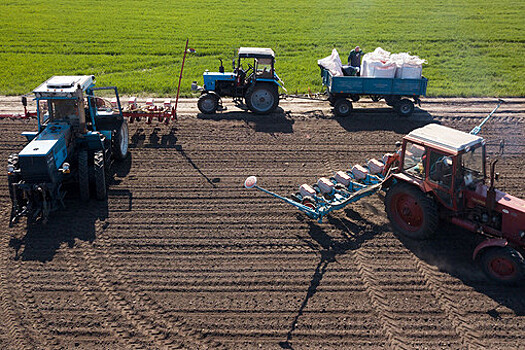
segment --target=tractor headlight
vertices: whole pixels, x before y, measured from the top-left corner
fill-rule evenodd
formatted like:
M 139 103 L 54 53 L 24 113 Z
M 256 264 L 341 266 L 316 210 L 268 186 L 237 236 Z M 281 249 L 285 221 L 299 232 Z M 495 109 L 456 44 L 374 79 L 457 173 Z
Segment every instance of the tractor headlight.
M 62 172 L 65 173 L 70 173 L 70 164 L 66 162 L 62 165 Z

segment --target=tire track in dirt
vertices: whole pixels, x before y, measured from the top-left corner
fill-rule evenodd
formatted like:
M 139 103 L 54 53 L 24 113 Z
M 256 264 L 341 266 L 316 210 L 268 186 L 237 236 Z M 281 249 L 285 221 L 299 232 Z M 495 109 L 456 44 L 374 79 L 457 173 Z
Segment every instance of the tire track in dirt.
M 112 245 L 104 231 L 107 224 L 100 222 L 97 225 L 97 252 L 91 247 L 85 250 L 84 256 L 94 276 L 98 276 L 97 280 L 113 307 L 123 314 L 136 330 L 145 336 L 149 343 L 146 349 L 151 347 L 163 349 L 175 348 L 220 349 L 220 344 L 208 340 L 200 333 L 187 326 L 183 320 L 168 321 L 169 316 L 164 309 L 160 306 L 145 293 L 134 288 L 135 281 L 113 261 L 111 250 Z M 124 289 L 121 293 L 111 286 L 110 281 L 117 279 Z M 107 265 L 102 274 L 95 266 L 102 266 L 101 262 Z M 134 300 L 129 301 L 127 295 Z M 148 310 L 147 313 L 140 310 Z
M 424 277 L 426 285 L 439 303 L 442 309 L 446 314 L 451 324 L 453 325 L 456 332 L 460 338 L 465 349 L 486 349 L 487 347 L 481 340 L 482 336 L 481 332 L 479 332 L 468 318 L 467 314 L 456 305 L 447 288 L 447 281 L 442 277 L 438 271 L 416 257 L 413 253 L 407 252 L 414 261 L 415 265 L 419 271 Z

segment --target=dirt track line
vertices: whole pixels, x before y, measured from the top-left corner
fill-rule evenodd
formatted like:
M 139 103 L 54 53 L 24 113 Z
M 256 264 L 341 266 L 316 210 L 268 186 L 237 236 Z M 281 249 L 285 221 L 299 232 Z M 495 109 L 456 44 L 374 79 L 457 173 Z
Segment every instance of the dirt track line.
M 358 249 L 355 251 L 351 252 L 354 259 L 356 261 L 359 273 L 362 277 L 362 282 L 366 288 L 366 292 L 370 299 L 378 319 L 381 321 L 387 340 L 387 347 L 390 349 L 408 349 L 408 347 L 403 339 L 398 332 L 400 328 L 395 317 L 389 309 L 388 304 L 385 302 L 386 296 L 378 285 L 377 283 L 377 279 L 372 268 L 366 265 L 367 258 L 362 250 Z
M 50 330 L 53 329 L 42 314 L 36 301 L 34 293 L 35 287 L 35 283 L 28 274 L 28 268 L 22 268 L 22 258 L 15 262 L 13 269 L 13 273 L 16 277 L 17 289 L 23 293 L 23 296 L 19 298 L 20 303 L 25 301 L 25 309 L 31 316 L 27 318 L 31 323 L 31 329 L 32 339 L 36 342 L 42 345 L 42 348 L 47 349 L 58 349 L 63 348 L 57 335 L 53 335 Z
M 2 324 L 7 328 L 7 332 L 10 336 L 9 343 L 4 345 L 10 348 L 18 350 L 28 348 L 29 346 L 27 334 L 22 334 L 21 330 L 25 329 L 19 321 L 23 318 L 15 310 L 16 306 L 12 305 L 13 298 L 10 292 L 11 289 L 8 274 L 7 272 L 11 270 L 9 267 L 10 259 L 8 252 L 9 242 L 9 235 L 3 234 L 0 242 L 1 262 L 2 266 L 0 266 L 0 308 L 3 321 Z M 5 215 L 6 213 L 0 213 Z
M 456 304 L 450 296 L 450 292 L 446 287 L 447 283 L 437 271 L 429 265 L 425 263 L 411 252 L 407 252 L 414 261 L 418 271 L 424 276 L 425 284 L 434 296 L 442 309 L 453 326 L 453 328 L 461 340 L 466 349 L 485 349 L 488 347 L 481 342 L 482 333 L 476 330 L 474 326 L 469 321 L 466 313 L 460 308 Z
M 74 285 L 81 293 L 82 298 L 88 302 L 90 309 L 95 311 L 97 315 L 97 319 L 101 322 L 104 327 L 113 337 L 115 339 L 126 348 L 140 349 L 142 347 L 135 342 L 131 341 L 130 333 L 125 331 L 123 326 L 121 325 L 122 321 L 118 316 L 109 314 L 110 312 L 110 304 L 100 301 L 92 290 L 97 281 L 88 281 L 89 278 L 79 264 L 79 257 L 75 256 L 71 253 L 69 248 L 65 248 L 65 256 L 67 260 L 67 266 L 76 282 Z M 78 249 L 84 249 L 84 244 L 79 244 Z
M 115 301 L 114 303 L 135 327 L 150 340 L 155 348 L 165 349 L 182 347 L 188 349 L 194 346 L 198 349 L 219 349 L 221 345 L 208 339 L 201 333 L 192 329 L 186 325 L 185 320 L 177 320 L 173 323 L 166 321 L 169 316 L 164 309 L 155 302 L 143 291 L 138 291 L 134 286 L 136 282 L 125 273 L 118 265 L 113 262 L 112 256 L 110 251 L 111 243 L 101 227 L 102 223 L 98 222 L 97 241 L 101 250 L 97 255 L 92 249 L 85 254 L 89 259 L 96 260 L 98 256 L 103 256 L 102 262 L 108 265 L 108 269 L 113 270 L 113 278 L 106 276 L 101 276 L 101 279 L 109 281 L 116 280 L 120 280 L 126 291 L 134 297 L 134 301 L 130 303 L 126 298 L 123 293 L 118 291 L 110 285 L 106 285 L 104 292 Z M 149 315 L 142 312 L 135 306 L 138 302 L 143 309 L 148 310 Z M 170 339 L 175 335 L 182 339 Z M 101 274 L 98 270 L 93 272 L 96 274 Z

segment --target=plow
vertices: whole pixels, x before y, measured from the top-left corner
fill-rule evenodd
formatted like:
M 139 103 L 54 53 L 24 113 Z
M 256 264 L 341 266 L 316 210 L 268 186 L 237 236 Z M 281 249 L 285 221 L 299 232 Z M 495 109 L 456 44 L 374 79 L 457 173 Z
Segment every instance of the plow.
M 412 131 L 396 144 L 397 151 L 385 154 L 381 160 L 371 159 L 364 165 L 357 164 L 347 171 L 339 171 L 329 177 L 321 177 L 314 185 L 304 184 L 294 193 L 287 197 L 280 195 L 260 186 L 255 176 L 248 177 L 243 184 L 245 188 L 258 190 L 293 206 L 310 218 L 321 222 L 324 216 L 380 191 L 384 193 L 385 210 L 394 232 L 414 240 L 427 240 L 437 235 L 439 222 L 447 222 L 485 238 L 474 250 L 472 256 L 479 264 L 488 277 L 502 284 L 515 285 L 525 278 L 525 201 L 496 189 L 495 185 L 498 175 L 494 169 L 503 152 L 504 144 L 500 143 L 500 154 L 488 164 L 484 139 L 477 135 L 503 102 L 501 99 L 491 113 L 477 126 L 468 133 L 436 124 L 430 124 Z M 487 165 L 491 172 L 487 176 Z

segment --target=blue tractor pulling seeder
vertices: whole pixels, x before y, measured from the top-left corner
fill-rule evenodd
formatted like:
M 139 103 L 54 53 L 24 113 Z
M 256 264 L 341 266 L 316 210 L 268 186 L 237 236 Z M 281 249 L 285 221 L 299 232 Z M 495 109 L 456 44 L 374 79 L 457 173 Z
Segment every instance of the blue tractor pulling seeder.
M 64 205 L 65 190 L 62 185 L 69 182 L 76 183 L 81 201 L 87 201 L 90 196 L 90 182 L 94 183 L 96 199 L 101 200 L 107 199 L 106 178 L 113 159 L 122 160 L 128 155 L 128 125 L 122 114 L 122 109 L 116 87 L 107 87 L 95 88 L 94 83 L 94 76 L 53 76 L 34 90 L 37 111 L 38 131 L 21 133 L 29 142 L 20 153 L 9 156 L 7 169 L 9 192 L 12 203 L 10 226 L 23 216 L 27 216 L 29 224 L 38 221 L 46 222 L 50 213 Z M 108 90 L 114 93 L 114 105 L 106 104 L 105 100 L 95 96 L 95 91 Z M 27 107 L 27 99 L 23 96 L 22 103 Z
M 282 87 L 282 81 L 275 72 L 275 54 L 273 50 L 269 48 L 253 48 L 241 47 L 238 51 L 237 64 L 234 58 L 232 64 L 233 72 L 225 72 L 221 61 L 219 72 L 204 72 L 203 76 L 204 84 L 202 88 L 202 94 L 198 101 L 198 107 L 201 112 L 205 114 L 212 114 L 222 107 L 221 97 L 233 97 L 235 102 L 242 104 L 243 98 L 248 109 L 257 114 L 269 114 L 277 108 L 279 101 L 279 93 L 278 88 Z M 246 63 L 247 67 L 242 66 Z

